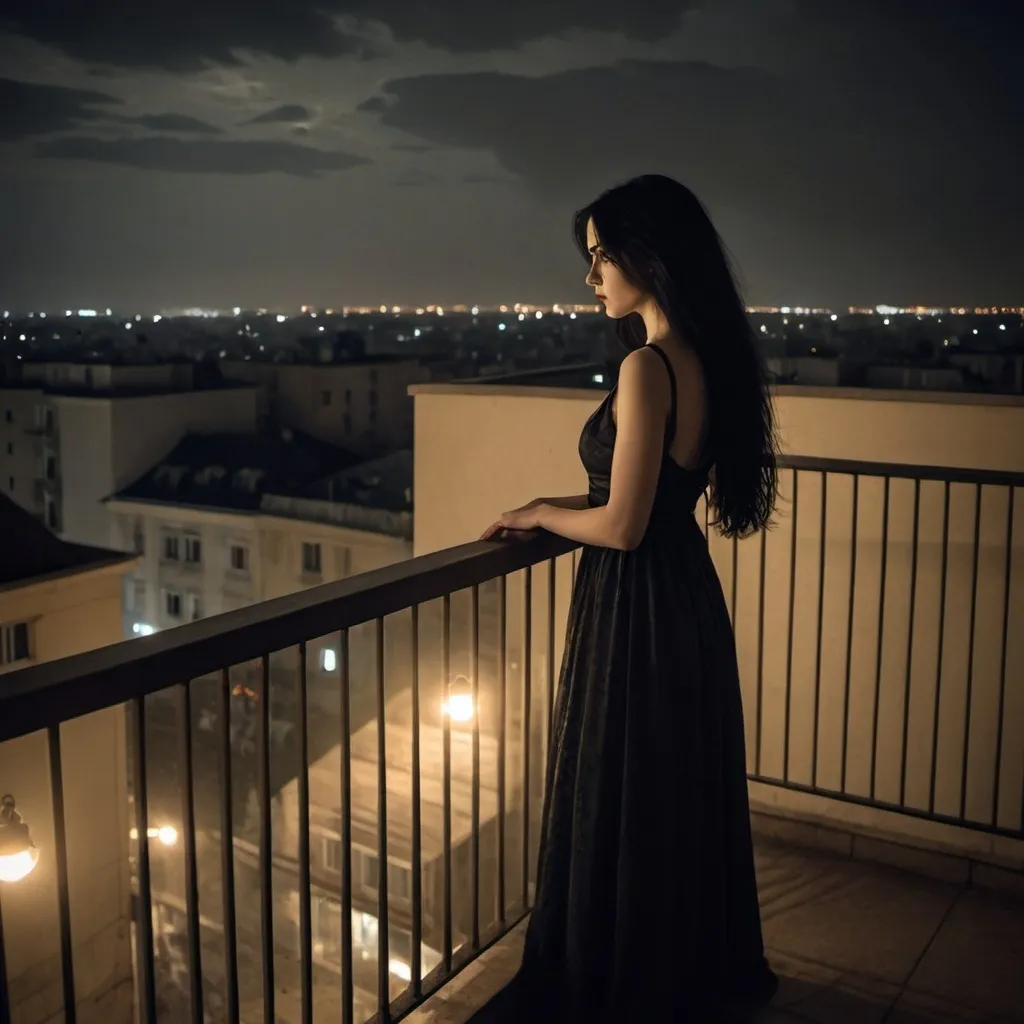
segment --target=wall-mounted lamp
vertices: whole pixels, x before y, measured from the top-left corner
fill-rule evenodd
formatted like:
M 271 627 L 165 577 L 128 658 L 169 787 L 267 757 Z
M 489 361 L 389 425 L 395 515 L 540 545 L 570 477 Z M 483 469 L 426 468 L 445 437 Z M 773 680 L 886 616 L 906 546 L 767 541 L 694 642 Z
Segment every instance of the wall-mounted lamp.
M 0 800 L 0 882 L 18 882 L 29 874 L 38 863 L 39 853 L 31 839 L 29 829 L 15 808 L 15 801 L 12 795 L 5 795 Z

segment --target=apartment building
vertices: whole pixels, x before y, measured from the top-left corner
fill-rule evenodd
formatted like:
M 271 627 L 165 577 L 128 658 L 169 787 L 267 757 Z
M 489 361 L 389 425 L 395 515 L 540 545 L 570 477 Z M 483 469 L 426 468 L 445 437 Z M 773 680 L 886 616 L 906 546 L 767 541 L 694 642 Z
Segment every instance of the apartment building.
M 139 569 L 126 579 L 125 635 L 143 635 L 390 564 L 411 556 L 411 452 L 400 452 L 372 462 L 357 463 L 349 453 L 296 431 L 286 430 L 273 435 L 190 434 L 137 479 L 104 503 L 116 521 L 121 546 L 139 553 Z
M 76 956 L 89 963 L 102 956 L 104 969 L 76 974 L 79 1020 L 128 1020 L 132 1012 L 132 975 L 129 934 L 128 808 L 126 786 L 125 725 L 123 707 L 114 707 L 64 723 L 59 733 L 64 776 L 65 826 L 69 859 L 68 889 L 72 903 L 89 909 L 72 917 L 72 936 Z M 121 637 L 121 578 L 135 560 L 126 554 L 61 541 L 31 514 L 0 493 L 0 688 L 12 683 L 21 669 L 117 642 Z M 61 1007 L 60 959 L 53 955 L 59 943 L 57 901 L 58 883 L 47 734 L 43 730 L 0 744 L 0 792 L 13 796 L 15 808 L 29 828 L 37 859 L 27 874 L 3 884 L 3 921 L 7 978 L 14 1020 L 41 1020 L 44 1007 Z
M 429 373 L 417 359 L 396 356 L 354 357 L 343 362 L 302 364 L 235 360 L 222 361 L 220 366 L 225 379 L 261 386 L 264 390 L 267 414 L 276 425 L 292 428 L 365 457 L 412 446 L 413 404 L 407 388 L 429 379 Z
M 0 493 L 5 494 L 69 542 L 116 548 L 121 541 L 103 501 L 144 473 L 188 432 L 254 432 L 257 422 L 257 389 L 243 385 L 195 386 L 191 364 L 132 366 L 61 363 L 26 364 L 21 379 L 0 385 Z

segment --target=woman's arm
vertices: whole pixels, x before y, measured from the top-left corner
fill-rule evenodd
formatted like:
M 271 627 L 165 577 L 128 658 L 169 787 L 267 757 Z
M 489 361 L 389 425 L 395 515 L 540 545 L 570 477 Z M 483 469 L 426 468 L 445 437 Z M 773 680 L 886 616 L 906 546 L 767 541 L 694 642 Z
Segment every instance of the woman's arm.
M 525 515 L 503 523 L 508 528 L 541 528 L 584 544 L 629 550 L 638 546 L 647 529 L 662 462 L 666 419 L 669 405 L 668 383 L 655 355 L 641 349 L 629 355 L 622 364 L 617 394 L 616 437 L 612 465 L 609 502 L 604 506 L 575 509 L 542 504 Z
M 582 510 L 590 508 L 589 494 L 581 494 L 569 496 L 540 498 L 531 504 L 538 505 L 546 505 L 561 509 L 576 510 Z

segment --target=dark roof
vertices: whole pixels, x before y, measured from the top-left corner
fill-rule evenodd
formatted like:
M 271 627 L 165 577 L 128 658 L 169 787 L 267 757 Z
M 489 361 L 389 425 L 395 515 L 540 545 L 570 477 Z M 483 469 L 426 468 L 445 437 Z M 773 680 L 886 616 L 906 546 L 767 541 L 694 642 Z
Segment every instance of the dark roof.
M 151 397 L 191 394 L 201 391 L 252 390 L 256 385 L 242 381 L 227 380 L 186 387 L 170 386 L 128 386 L 116 385 L 112 388 L 100 388 L 93 386 L 79 385 L 74 382 L 53 383 L 42 380 L 0 379 L 0 390 L 38 391 L 52 396 L 104 399 Z
M 413 453 L 411 449 L 403 449 L 387 455 L 362 462 L 318 480 L 305 489 L 301 496 L 311 498 L 395 512 L 411 511 L 412 507 Z
M 29 582 L 40 577 L 79 572 L 105 564 L 128 560 L 134 556 L 118 552 L 63 541 L 52 533 L 34 516 L 4 495 L 0 495 L 0 534 L 2 550 L 0 557 L 0 585 Z
M 298 432 L 286 430 L 278 434 L 188 434 L 150 471 L 114 496 L 119 499 L 179 504 L 244 511 L 258 511 L 263 493 L 296 494 L 319 478 L 355 463 L 355 457 L 346 451 Z

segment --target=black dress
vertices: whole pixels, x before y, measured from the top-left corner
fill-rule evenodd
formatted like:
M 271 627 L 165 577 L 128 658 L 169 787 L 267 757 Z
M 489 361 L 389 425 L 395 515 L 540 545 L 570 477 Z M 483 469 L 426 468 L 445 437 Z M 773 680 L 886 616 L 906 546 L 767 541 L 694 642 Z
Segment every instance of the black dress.
M 548 765 L 537 890 L 519 974 L 472 1022 L 644 1024 L 649 1021 L 709 1023 L 729 1004 L 758 1005 L 770 1000 L 778 984 L 764 957 L 749 817 L 741 695 L 732 627 L 720 583 L 694 512 L 709 475 L 683 469 L 668 455 L 676 417 L 676 384 L 670 360 L 652 343 L 669 371 L 672 399 L 661 472 L 646 535 L 632 551 L 586 546 L 581 553 L 571 605 Z M 613 390 L 584 426 L 579 445 L 593 507 L 607 502 L 616 429 L 611 410 Z

